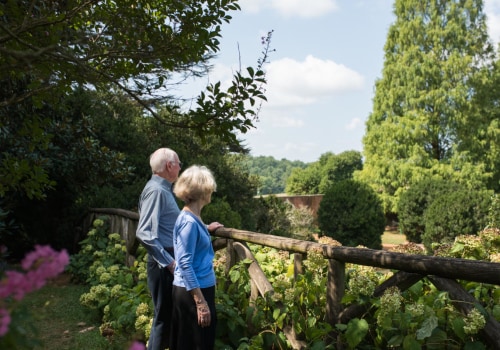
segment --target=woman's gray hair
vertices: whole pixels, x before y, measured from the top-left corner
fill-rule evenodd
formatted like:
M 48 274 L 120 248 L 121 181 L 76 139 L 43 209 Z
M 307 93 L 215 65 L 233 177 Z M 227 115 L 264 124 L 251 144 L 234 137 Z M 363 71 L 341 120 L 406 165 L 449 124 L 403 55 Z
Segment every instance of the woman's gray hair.
M 167 162 L 176 162 L 175 155 L 176 157 L 176 152 L 169 148 L 160 148 L 155 151 L 150 157 L 150 163 L 151 169 L 153 174 L 159 173 L 165 169 Z
M 216 184 L 215 179 L 211 171 L 207 167 L 203 166 L 193 165 L 186 169 L 180 176 L 176 182 L 173 191 L 177 197 L 187 204 L 208 197 L 211 193 L 216 191 Z

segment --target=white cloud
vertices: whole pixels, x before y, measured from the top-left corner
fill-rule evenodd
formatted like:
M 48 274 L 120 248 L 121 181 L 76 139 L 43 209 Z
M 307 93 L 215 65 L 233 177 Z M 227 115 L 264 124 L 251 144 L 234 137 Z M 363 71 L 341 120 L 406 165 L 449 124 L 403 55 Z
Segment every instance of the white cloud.
M 363 125 L 363 124 L 362 120 L 358 118 L 354 118 L 346 125 L 346 129 L 348 130 L 352 130 L 357 128 L 361 125 Z
M 319 17 L 331 12 L 336 11 L 338 7 L 336 0 L 242 0 L 239 2 L 243 11 L 247 11 L 253 13 L 257 13 L 269 9 L 274 10 L 284 17 L 295 17 L 310 18 Z
M 285 142 L 281 147 L 285 152 L 293 151 L 298 154 L 302 155 L 307 152 L 313 149 L 317 146 L 315 143 L 311 142 Z
M 276 117 L 272 118 L 272 125 L 273 127 L 286 128 L 299 128 L 303 126 L 304 126 L 304 124 L 303 120 L 298 119 L 290 117 Z
M 292 105 L 304 105 L 311 104 L 322 98 L 348 91 L 358 90 L 363 88 L 364 78 L 357 72 L 341 64 L 338 64 L 330 60 L 322 60 L 309 55 L 305 60 L 301 62 L 288 58 L 286 58 L 271 62 L 267 68 L 267 94 L 269 104 L 275 106 Z
M 500 41 L 500 0 L 485 0 L 485 11 L 487 18 L 487 23 L 490 36 L 495 44 L 498 44 Z

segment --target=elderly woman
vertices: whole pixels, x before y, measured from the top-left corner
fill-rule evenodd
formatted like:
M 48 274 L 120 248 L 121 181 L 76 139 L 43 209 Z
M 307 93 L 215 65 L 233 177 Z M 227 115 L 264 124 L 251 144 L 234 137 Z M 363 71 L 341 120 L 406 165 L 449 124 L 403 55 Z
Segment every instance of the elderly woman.
M 214 348 L 216 323 L 215 296 L 215 286 L 216 282 L 213 264 L 214 253 L 209 232 L 209 227 L 204 224 L 200 216 L 202 208 L 210 202 L 212 193 L 216 190 L 216 183 L 214 177 L 208 168 L 194 165 L 185 170 L 178 179 L 174 188 L 174 194 L 186 204 L 183 208 L 177 219 L 174 229 L 174 251 L 176 259 L 172 294 L 174 307 L 172 318 L 172 334 L 170 346 L 170 350 L 206 350 Z M 210 230 L 213 231 L 222 226 L 219 222 L 210 223 Z

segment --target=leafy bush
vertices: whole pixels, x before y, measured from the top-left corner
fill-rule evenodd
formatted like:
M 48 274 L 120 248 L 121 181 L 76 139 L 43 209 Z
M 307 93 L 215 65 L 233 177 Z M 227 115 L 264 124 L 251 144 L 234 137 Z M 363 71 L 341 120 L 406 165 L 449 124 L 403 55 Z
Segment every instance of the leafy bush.
M 392 272 L 371 267 L 346 263 L 346 290 L 342 303 L 344 307 L 366 305 L 368 312 L 332 327 L 325 319 L 328 276 L 328 263 L 320 251 L 310 250 L 304 263 L 304 273 L 294 278 L 292 254 L 272 248 L 249 244 L 249 248 L 275 290 L 264 297 L 250 298 L 254 289 L 249 276 L 248 267 L 253 261 L 249 259 L 242 260 L 226 272 L 226 255 L 218 250 L 214 264 L 217 277 L 216 299 L 218 322 L 216 348 L 221 349 L 255 350 L 260 349 L 291 349 L 283 331 L 291 325 L 309 349 L 385 349 L 390 348 L 425 349 L 486 349 L 479 333 L 490 316 L 500 321 L 500 287 L 481 283 L 461 281 L 462 287 L 479 301 L 468 314 L 464 315 L 456 309 L 447 292 L 437 290 L 426 277 L 404 291 L 389 287 L 382 296 L 373 296 L 375 288 L 391 276 Z M 105 234 L 107 241 L 106 248 L 98 253 L 94 250 L 82 249 L 81 254 L 95 256 L 96 262 L 91 264 L 89 283 L 99 288 L 87 293 L 94 304 L 102 300 L 106 300 L 106 305 L 98 305 L 104 314 L 102 330 L 128 330 L 133 337 L 138 337 L 137 333 L 144 331 L 146 337 L 151 318 L 148 293 L 144 285 L 144 258 L 139 258 L 131 269 L 113 264 L 106 268 L 107 264 L 119 257 L 122 250 L 115 234 Z M 476 259 L 481 258 L 496 262 L 500 261 L 500 229 L 489 229 L 482 232 L 478 241 L 476 236 L 462 236 L 440 250 L 441 255 Z M 134 318 L 135 333 L 129 326 Z M 134 278 L 120 279 L 131 274 Z M 332 331 L 337 335 L 331 339 Z M 114 276 L 111 271 L 119 272 Z
M 433 243 L 452 243 L 457 236 L 462 235 L 475 235 L 487 226 L 487 215 L 491 202 L 491 194 L 487 191 L 470 192 L 465 190 L 460 190 L 451 192 L 444 192 L 434 200 L 424 212 L 425 232 L 422 237 L 423 245 L 431 252 Z
M 280 236 L 290 236 L 291 224 L 289 218 L 288 220 L 287 211 L 293 205 L 280 199 L 273 195 L 264 197 L 260 197 L 257 201 L 256 210 L 254 214 L 256 218 L 256 226 L 255 230 L 258 232 L 263 233 Z
M 142 245 L 138 247 L 134 264 L 130 267 L 126 266 L 126 248 L 125 241 L 116 233 L 108 233 L 109 227 L 108 218 L 104 216 L 95 220 L 92 228 L 85 239 L 80 242 L 81 248 L 80 252 L 72 256 L 69 270 L 74 278 L 80 281 L 84 280 L 90 287 L 89 291 L 81 295 L 80 300 L 81 304 L 90 308 L 99 310 L 102 316 L 102 323 L 100 328 L 101 334 L 128 333 L 141 340 L 147 339 L 150 331 L 150 322 L 152 315 L 152 307 L 151 300 L 147 286 L 146 257 L 146 252 Z
M 340 242 L 346 246 L 357 246 L 361 245 L 375 249 L 382 249 L 382 242 L 381 238 L 385 228 L 385 219 L 381 203 L 375 192 L 366 184 L 353 180 L 345 180 L 333 184 L 325 193 L 318 210 L 318 223 L 322 234 L 330 237 Z
M 213 202 L 203 208 L 202 215 L 203 219 L 206 224 L 217 221 L 224 225 L 225 227 L 236 228 L 241 228 L 241 216 L 236 212 L 232 210 L 228 202 L 224 200 L 220 199 L 215 199 Z
M 405 235 L 408 241 L 416 243 L 421 243 L 425 228 L 424 214 L 426 210 L 436 197 L 443 193 L 455 191 L 459 189 L 459 185 L 451 182 L 439 179 L 425 179 L 412 186 L 407 190 L 401 194 L 398 206 L 398 213 L 399 229 L 401 233 Z
M 491 228 L 500 228 L 500 199 L 498 195 L 499 194 L 493 194 L 491 200 L 491 205 L 488 214 L 488 226 Z
M 317 226 L 314 215 L 311 209 L 306 207 L 302 207 L 296 208 L 293 205 L 288 208 L 287 213 L 287 217 L 290 222 L 291 226 L 291 233 L 289 237 L 304 240 L 312 240 L 313 233 L 317 231 Z

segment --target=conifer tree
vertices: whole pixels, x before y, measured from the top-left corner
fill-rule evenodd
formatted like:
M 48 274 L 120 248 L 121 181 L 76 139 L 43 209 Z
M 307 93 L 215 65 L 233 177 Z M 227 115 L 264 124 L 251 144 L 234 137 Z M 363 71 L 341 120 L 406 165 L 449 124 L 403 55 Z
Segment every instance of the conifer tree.
M 482 0 L 396 0 L 394 8 L 396 19 L 389 29 L 385 49 L 385 58 L 382 76 L 376 83 L 373 110 L 366 124 L 366 132 L 363 139 L 365 163 L 362 171 L 357 174 L 358 178 L 371 184 L 383 198 L 385 213 L 395 213 L 399 194 L 413 184 L 423 179 L 432 177 L 453 180 L 473 188 L 482 187 L 491 183 L 493 169 L 486 155 L 492 136 L 499 129 L 493 113 L 481 113 L 478 106 L 486 101 L 477 94 L 493 64 L 494 53 L 488 37 Z

